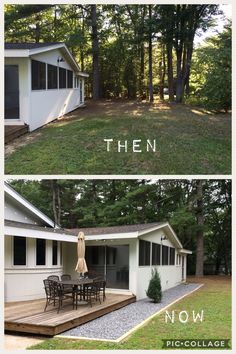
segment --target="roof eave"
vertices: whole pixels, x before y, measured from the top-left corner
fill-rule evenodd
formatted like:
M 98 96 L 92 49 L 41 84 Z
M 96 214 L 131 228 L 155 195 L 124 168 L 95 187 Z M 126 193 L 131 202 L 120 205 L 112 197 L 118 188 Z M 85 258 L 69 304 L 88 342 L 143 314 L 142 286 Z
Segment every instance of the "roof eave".
M 22 205 L 32 213 L 47 224 L 52 227 L 59 228 L 59 225 L 55 224 L 54 221 L 47 216 L 43 213 L 31 203 L 29 202 L 22 196 L 9 185 L 10 184 L 4 183 L 4 191 L 19 203 Z
M 187 249 L 182 248 L 178 250 L 179 253 L 186 254 L 192 254 L 193 252 L 191 250 L 187 250 Z
M 4 230 L 5 237 L 6 236 L 14 236 L 32 238 L 40 239 L 44 239 L 60 241 L 77 243 L 77 239 L 78 238 L 73 235 L 63 234 L 56 231 L 56 228 L 53 233 L 46 230 L 38 230 L 25 227 L 21 227 L 9 225 L 5 225 Z
M 138 237 L 138 233 L 136 232 L 130 232 L 128 233 L 124 233 L 108 234 L 90 235 L 85 235 L 85 241 L 107 240 L 111 240 L 124 239 L 136 238 Z

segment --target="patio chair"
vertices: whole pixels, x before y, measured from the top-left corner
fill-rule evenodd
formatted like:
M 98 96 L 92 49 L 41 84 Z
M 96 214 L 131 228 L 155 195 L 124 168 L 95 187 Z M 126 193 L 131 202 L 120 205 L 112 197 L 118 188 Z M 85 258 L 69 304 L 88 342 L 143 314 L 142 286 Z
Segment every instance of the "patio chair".
M 73 286 L 71 285 L 64 284 L 62 285 L 65 292 L 73 292 Z M 71 280 L 71 275 L 69 274 L 64 274 L 62 275 L 61 276 L 61 281 L 66 280 Z
M 63 287 L 57 282 L 49 279 L 45 279 L 44 281 L 43 279 L 44 285 L 44 287 L 46 295 L 46 304 L 44 310 L 45 313 L 47 306 L 53 303 L 53 306 L 55 306 L 57 301 L 58 301 L 58 308 L 57 312 L 58 314 L 63 305 L 63 301 L 67 299 L 72 299 L 72 303 L 74 308 L 74 292 L 69 293 L 64 291 Z
M 92 308 L 92 304 L 93 298 L 96 301 L 100 300 L 99 301 L 101 305 L 100 290 L 100 282 L 96 281 L 95 280 L 92 284 L 86 285 L 84 287 L 84 296 L 86 300 L 90 305 Z
M 47 277 L 48 280 L 59 281 L 59 279 L 60 281 L 59 276 L 55 275 L 51 275 Z
M 101 291 L 102 295 L 103 301 L 105 301 L 106 295 L 105 291 L 106 289 L 106 280 L 104 279 L 103 279 L 96 281 L 96 282 L 100 293 Z

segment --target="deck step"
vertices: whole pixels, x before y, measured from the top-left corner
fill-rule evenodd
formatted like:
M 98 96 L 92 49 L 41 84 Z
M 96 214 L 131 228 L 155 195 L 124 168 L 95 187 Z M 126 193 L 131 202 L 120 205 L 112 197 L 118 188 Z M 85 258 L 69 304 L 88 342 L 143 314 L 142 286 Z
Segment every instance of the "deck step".
M 38 300 L 23 302 L 22 305 L 10 304 L 5 307 L 5 330 L 8 331 L 27 333 L 39 334 L 47 336 L 53 336 L 78 326 L 126 306 L 136 301 L 136 297 L 133 295 L 124 295 L 107 293 L 105 301 L 100 304 L 96 301 L 91 308 L 90 305 L 81 305 L 77 310 L 73 310 L 71 305 L 66 306 L 57 314 L 57 310 L 52 307 L 44 313 L 45 300 Z
M 6 125 L 5 128 L 5 144 L 7 144 L 17 138 L 29 132 L 29 126 L 25 124 L 26 125 Z

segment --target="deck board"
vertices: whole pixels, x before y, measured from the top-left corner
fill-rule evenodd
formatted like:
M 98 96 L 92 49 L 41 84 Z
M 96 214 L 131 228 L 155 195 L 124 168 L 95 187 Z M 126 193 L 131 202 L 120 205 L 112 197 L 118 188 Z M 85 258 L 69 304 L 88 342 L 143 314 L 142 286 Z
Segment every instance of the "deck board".
M 114 294 L 108 293 L 104 302 L 103 301 L 100 305 L 99 302 L 94 303 L 92 307 L 89 305 L 79 305 L 77 310 L 73 309 L 72 305 L 66 303 L 57 315 L 57 309 L 52 306 L 47 308 L 46 312 L 44 312 L 45 300 L 43 299 L 23 302 L 15 303 L 9 303 L 5 305 L 5 329 L 9 331 L 14 331 L 41 334 L 52 336 L 87 322 L 108 313 L 125 306 L 136 301 L 136 297 L 132 295 Z

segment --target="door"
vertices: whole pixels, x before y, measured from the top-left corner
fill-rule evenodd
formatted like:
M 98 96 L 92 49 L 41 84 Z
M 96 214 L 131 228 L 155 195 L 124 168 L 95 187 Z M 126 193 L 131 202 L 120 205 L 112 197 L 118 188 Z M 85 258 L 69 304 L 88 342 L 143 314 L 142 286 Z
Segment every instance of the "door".
M 106 273 L 107 287 L 117 289 L 129 289 L 129 245 L 118 245 L 116 246 L 106 246 Z
M 108 288 L 121 289 L 129 289 L 129 245 L 113 245 L 111 246 L 86 246 L 86 254 L 85 256 L 88 268 L 88 271 L 94 272 L 98 274 L 103 274 L 106 279 Z
M 18 65 L 5 65 L 5 119 L 19 119 L 19 74 Z

